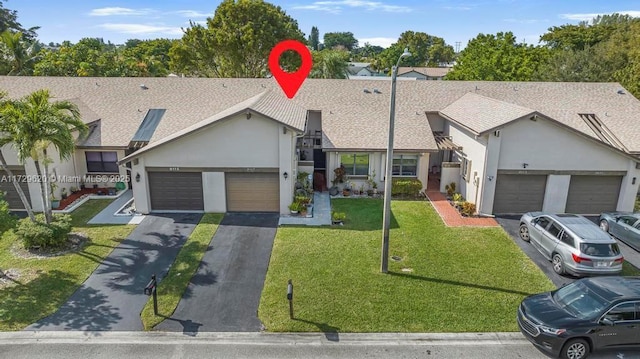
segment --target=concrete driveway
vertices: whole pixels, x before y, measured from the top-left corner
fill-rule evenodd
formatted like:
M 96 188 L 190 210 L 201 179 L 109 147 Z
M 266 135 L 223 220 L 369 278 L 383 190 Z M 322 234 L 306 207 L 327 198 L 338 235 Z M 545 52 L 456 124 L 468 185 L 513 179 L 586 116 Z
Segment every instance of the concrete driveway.
M 137 226 L 127 238 L 119 244 L 82 285 L 55 313 L 29 326 L 26 330 L 132 331 L 143 330 L 140 313 L 149 298 L 143 294 L 143 288 L 149 281 L 152 274 L 157 274 L 159 279 L 166 275 L 178 252 L 201 218 L 201 214 L 167 214 L 165 215 L 149 215 Z
M 262 325 L 257 315 L 258 307 L 279 219 L 278 214 L 226 214 L 216 232 L 195 276 L 191 280 L 185 293 L 173 315 L 158 325 L 155 329 L 163 331 L 179 331 L 193 336 L 199 331 L 214 332 L 240 332 L 261 331 Z

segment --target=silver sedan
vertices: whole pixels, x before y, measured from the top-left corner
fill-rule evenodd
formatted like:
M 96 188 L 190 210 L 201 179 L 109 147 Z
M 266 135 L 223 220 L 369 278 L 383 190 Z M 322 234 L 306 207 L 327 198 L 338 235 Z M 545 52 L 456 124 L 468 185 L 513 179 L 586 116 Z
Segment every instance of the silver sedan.
M 638 251 L 640 251 L 640 213 L 608 212 L 610 213 L 601 213 L 599 221 L 599 225 L 601 229 Z

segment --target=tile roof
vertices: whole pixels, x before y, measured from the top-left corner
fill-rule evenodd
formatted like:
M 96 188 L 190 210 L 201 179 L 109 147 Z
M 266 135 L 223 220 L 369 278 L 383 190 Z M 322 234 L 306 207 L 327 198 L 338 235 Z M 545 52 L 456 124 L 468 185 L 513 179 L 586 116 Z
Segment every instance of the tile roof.
M 100 117 L 100 146 L 127 147 L 149 108 L 163 108 L 168 109 L 151 140 L 151 144 L 271 89 L 278 95 L 282 93 L 274 79 L 147 78 L 106 78 L 28 77 L 0 77 L 0 89 L 6 91 L 10 97 L 20 97 L 41 88 L 48 88 L 57 99 L 80 99 L 89 111 Z M 598 140 L 600 139 L 578 114 L 595 114 L 630 152 L 640 152 L 640 102 L 616 83 L 561 83 L 457 81 L 397 81 L 395 150 L 437 151 L 437 148 L 425 111 L 441 111 L 468 93 L 472 93 L 536 111 Z M 307 79 L 294 99 L 283 103 L 294 103 L 306 110 L 322 111 L 323 146 L 328 149 L 386 150 L 389 115 L 389 101 L 390 81 L 358 80 Z M 378 88 L 380 93 L 364 93 L 364 89 Z M 261 106 L 268 106 L 266 96 Z M 280 111 L 267 116 L 281 116 Z M 144 82 L 146 89 L 140 87 Z
M 459 99 L 440 111 L 441 114 L 450 119 L 451 119 L 478 134 L 488 131 L 512 121 L 534 113 L 535 111 L 528 108 L 479 95 L 472 93 L 466 93 Z

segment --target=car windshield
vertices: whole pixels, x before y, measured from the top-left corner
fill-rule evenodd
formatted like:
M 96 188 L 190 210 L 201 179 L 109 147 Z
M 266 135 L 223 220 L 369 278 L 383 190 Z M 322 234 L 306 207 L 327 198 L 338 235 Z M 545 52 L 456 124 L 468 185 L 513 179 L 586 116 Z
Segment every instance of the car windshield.
M 587 255 L 598 257 L 613 257 L 619 255 L 620 251 L 617 243 L 593 244 L 595 243 L 581 243 L 580 248 L 581 252 Z
M 600 313 L 608 303 L 604 299 L 591 290 L 581 282 L 575 282 L 559 289 L 553 294 L 553 298 L 560 307 L 576 317 L 582 319 L 588 319 Z

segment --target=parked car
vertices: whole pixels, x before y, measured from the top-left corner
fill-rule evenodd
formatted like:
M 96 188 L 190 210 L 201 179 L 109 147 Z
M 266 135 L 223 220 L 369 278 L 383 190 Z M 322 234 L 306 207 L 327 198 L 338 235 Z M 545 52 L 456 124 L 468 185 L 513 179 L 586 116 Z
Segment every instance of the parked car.
M 638 251 L 640 251 L 640 213 L 631 213 L 611 212 L 609 213 L 601 213 L 599 221 L 599 225 L 601 229 Z
M 559 274 L 569 274 L 577 276 L 611 274 L 619 274 L 622 269 L 623 258 L 616 240 L 603 231 L 594 223 L 582 216 L 574 214 L 552 214 L 540 212 L 529 212 L 521 216 L 519 234 L 521 239 L 530 243 L 543 255 L 552 262 L 553 270 Z
M 593 351 L 608 348 L 612 349 L 621 348 L 627 349 L 640 348 L 640 338 L 638 326 L 640 319 L 640 277 L 601 276 L 603 277 L 584 278 L 553 291 L 529 296 L 523 300 L 518 309 L 517 320 L 521 332 L 532 343 L 543 351 L 557 357 L 576 359 L 584 359 Z

